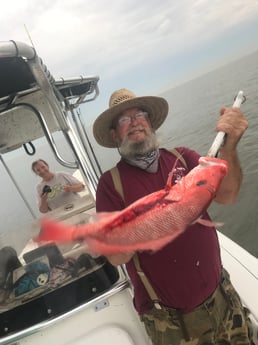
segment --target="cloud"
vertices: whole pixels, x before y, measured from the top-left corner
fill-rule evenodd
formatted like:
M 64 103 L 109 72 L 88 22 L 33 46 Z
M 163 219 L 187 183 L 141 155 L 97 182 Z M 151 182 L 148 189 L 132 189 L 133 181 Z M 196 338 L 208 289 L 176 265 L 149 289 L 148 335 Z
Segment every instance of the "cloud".
M 185 0 L 177 1 L 165 0 L 161 1 L 151 0 L 141 2 L 134 0 L 114 0 L 110 2 L 103 0 L 61 0 L 43 0 L 39 1 L 29 0 L 10 0 L 2 6 L 0 14 L 1 40 L 21 40 L 30 44 L 29 38 L 24 28 L 25 23 L 31 38 L 39 54 L 55 77 L 85 74 L 99 74 L 104 79 L 121 77 L 149 67 L 150 71 L 156 66 L 162 68 L 163 62 L 189 52 L 221 35 L 235 27 L 258 17 L 257 0 L 230 0 L 226 1 L 222 0 Z

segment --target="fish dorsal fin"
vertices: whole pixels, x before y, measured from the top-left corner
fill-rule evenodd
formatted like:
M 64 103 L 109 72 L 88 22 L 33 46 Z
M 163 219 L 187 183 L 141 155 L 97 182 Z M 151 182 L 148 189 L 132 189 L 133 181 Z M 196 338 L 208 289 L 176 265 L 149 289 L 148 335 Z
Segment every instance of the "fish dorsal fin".
M 200 217 L 201 218 L 199 218 L 193 223 L 198 223 L 207 227 L 217 227 L 215 228 L 223 226 L 223 223 L 221 222 L 215 222 L 210 220 L 204 219 Z

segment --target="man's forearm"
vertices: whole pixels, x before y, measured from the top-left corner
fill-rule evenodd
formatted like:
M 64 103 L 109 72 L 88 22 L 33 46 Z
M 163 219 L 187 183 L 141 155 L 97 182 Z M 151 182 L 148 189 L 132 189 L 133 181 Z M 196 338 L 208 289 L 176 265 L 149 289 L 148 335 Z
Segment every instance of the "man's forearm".
M 218 191 L 215 200 L 220 203 L 225 204 L 230 204 L 236 201 L 239 194 L 240 189 L 242 181 L 242 171 L 239 160 L 238 155 L 236 150 L 229 153 L 225 152 L 221 148 L 220 154 L 220 158 L 225 160 L 228 162 L 229 168 L 228 174 L 224 178 Z

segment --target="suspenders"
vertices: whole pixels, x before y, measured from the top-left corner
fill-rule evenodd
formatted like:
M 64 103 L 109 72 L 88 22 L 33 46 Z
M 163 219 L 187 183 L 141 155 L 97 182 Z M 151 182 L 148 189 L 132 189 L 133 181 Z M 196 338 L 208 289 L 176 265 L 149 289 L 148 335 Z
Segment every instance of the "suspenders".
M 134 264 L 136 268 L 136 270 L 145 288 L 154 304 L 154 305 L 157 309 L 161 309 L 161 307 L 159 303 L 159 299 L 157 295 L 151 285 L 148 279 L 142 270 L 139 260 L 139 257 L 136 252 L 133 258 Z M 115 189 L 119 194 L 124 201 L 124 194 L 120 176 L 117 166 L 116 166 L 109 170 L 110 171 L 113 181 Z M 168 150 L 173 154 L 182 162 L 185 167 L 187 167 L 186 161 L 185 160 L 181 154 L 175 149 Z

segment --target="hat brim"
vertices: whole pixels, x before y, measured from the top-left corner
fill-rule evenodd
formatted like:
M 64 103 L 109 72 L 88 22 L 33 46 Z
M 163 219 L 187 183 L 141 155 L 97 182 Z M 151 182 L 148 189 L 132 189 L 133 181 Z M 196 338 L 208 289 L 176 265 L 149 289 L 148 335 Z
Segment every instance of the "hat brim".
M 110 130 L 114 121 L 119 114 L 126 110 L 130 108 L 138 108 L 142 109 L 148 113 L 152 127 L 155 130 L 159 128 L 162 124 L 166 118 L 168 113 L 168 105 L 167 101 L 163 98 L 155 96 L 146 96 L 142 97 L 137 97 L 129 99 L 114 106 L 101 113 L 95 121 L 93 127 L 93 133 L 96 140 L 100 145 L 105 147 L 112 148 L 116 148 L 117 144 L 112 138 L 110 134 Z

